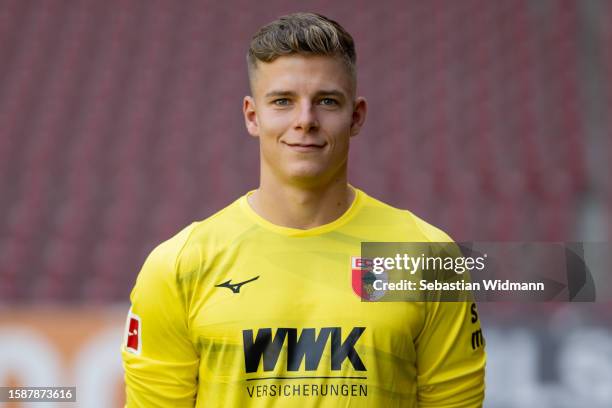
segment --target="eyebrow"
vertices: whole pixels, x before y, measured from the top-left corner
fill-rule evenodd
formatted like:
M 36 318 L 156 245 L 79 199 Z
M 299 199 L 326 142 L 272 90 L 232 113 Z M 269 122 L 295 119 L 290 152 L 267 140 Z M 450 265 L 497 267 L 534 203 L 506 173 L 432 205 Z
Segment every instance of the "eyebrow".
M 265 98 L 274 97 L 295 96 L 296 94 L 295 92 L 291 91 L 274 90 L 265 94 Z M 339 98 L 345 98 L 345 94 L 343 92 L 336 90 L 321 90 L 315 93 L 316 96 L 323 96 L 321 95 L 330 96 L 335 96 Z

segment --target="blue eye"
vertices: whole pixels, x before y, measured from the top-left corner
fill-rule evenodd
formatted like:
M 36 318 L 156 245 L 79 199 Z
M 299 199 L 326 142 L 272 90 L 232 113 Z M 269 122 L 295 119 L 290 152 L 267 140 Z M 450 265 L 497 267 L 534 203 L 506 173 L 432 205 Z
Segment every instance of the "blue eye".
M 329 98 L 322 98 L 320 102 L 322 105 L 331 106 L 337 105 L 338 103 L 335 99 Z
M 281 98 L 273 101 L 273 105 L 274 104 L 278 106 L 286 106 L 289 104 L 289 100 L 286 98 Z

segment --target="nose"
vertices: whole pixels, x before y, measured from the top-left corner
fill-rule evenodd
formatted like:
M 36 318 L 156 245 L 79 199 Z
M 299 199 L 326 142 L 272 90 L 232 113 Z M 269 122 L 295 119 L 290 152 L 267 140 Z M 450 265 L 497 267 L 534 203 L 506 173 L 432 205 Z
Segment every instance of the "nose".
M 306 133 L 315 130 L 319 129 L 319 124 L 316 111 L 314 106 L 309 102 L 305 102 L 301 104 L 298 111 L 295 126 L 295 130 L 301 130 Z

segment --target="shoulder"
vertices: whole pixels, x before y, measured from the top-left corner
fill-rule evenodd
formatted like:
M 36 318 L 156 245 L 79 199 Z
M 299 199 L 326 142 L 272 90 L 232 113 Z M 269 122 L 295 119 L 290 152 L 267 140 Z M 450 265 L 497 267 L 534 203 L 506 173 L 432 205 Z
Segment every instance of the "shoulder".
M 169 239 L 163 242 L 154 249 L 149 257 L 152 261 L 161 266 L 169 273 L 180 274 L 187 274 L 198 269 L 208 260 L 221 250 L 233 242 L 252 227 L 252 224 L 240 208 L 240 198 L 214 214 L 202 220 L 194 222 Z
M 239 218 L 243 215 L 239 207 L 239 200 L 236 201 L 206 219 L 194 222 L 182 229 L 173 236 L 156 246 L 148 255 L 139 273 L 130 296 L 132 304 L 141 303 L 144 298 L 162 301 L 169 299 L 180 299 L 185 308 L 201 273 L 220 251 L 231 242 L 235 236 L 250 225 Z
M 363 200 L 362 213 L 364 217 L 387 229 L 393 235 L 400 235 L 401 239 L 395 238 L 397 241 L 404 240 L 416 241 L 420 240 L 432 242 L 453 242 L 449 235 L 439 228 L 424 220 L 409 210 L 396 208 L 380 200 L 370 196 L 364 192 L 360 191 Z
M 199 253 L 203 252 L 209 254 L 229 245 L 252 228 L 253 224 L 241 208 L 244 195 L 216 213 L 203 220 L 192 223 L 192 229 L 178 257 L 183 258 L 194 250 Z
M 152 286 L 156 283 L 164 282 L 169 283 L 174 280 L 178 262 L 179 256 L 196 227 L 196 223 L 192 223 L 170 238 L 159 244 L 151 251 L 146 259 L 137 279 L 136 286 L 140 288 L 144 288 Z

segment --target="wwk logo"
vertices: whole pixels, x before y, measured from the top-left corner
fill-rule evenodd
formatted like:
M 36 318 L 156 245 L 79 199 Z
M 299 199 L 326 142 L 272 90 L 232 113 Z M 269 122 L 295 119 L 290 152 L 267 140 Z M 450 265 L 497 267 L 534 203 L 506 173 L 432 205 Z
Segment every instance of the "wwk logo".
M 355 349 L 355 346 L 366 327 L 354 327 L 343 343 L 341 327 L 322 327 L 317 337 L 315 328 L 304 328 L 298 336 L 298 328 L 278 328 L 274 333 L 272 328 L 260 328 L 254 338 L 254 330 L 243 330 L 243 341 L 246 373 L 256 372 L 263 359 L 263 371 L 274 371 L 283 348 L 287 354 L 287 371 L 298 371 L 304 359 L 305 371 L 317 371 L 323 353 L 329 342 L 331 350 L 331 370 L 340 370 L 344 361 L 348 360 L 356 371 L 366 371 L 366 367 Z

